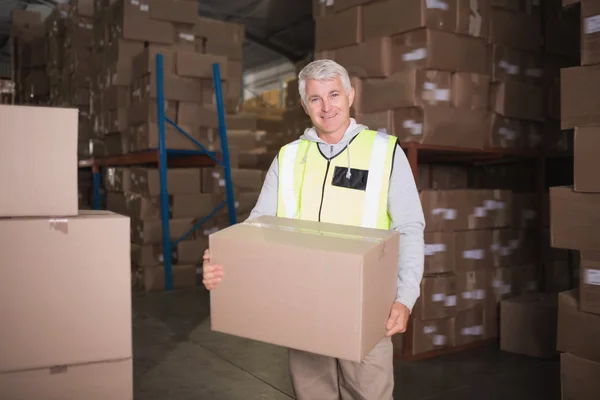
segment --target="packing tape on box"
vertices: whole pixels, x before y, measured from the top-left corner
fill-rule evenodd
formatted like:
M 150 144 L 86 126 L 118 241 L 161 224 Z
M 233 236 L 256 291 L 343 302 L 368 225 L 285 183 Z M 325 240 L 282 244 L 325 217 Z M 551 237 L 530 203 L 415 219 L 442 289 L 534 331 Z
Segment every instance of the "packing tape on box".
M 68 219 L 64 218 L 54 218 L 49 220 L 49 225 L 51 230 L 54 231 L 58 231 L 65 234 L 68 234 Z
M 437 331 L 437 327 L 434 325 L 426 325 L 425 327 L 424 325 L 423 332 L 425 334 L 429 334 L 433 333 Z
M 434 346 L 445 346 L 447 342 L 447 337 L 444 335 L 434 335 L 433 338 L 432 342 Z
M 468 31 L 469 35 L 477 37 L 481 36 L 482 25 L 483 19 L 481 13 L 479 12 L 480 8 L 479 0 L 470 0 L 470 7 L 469 22 Z
M 272 224 L 259 223 L 259 222 L 246 221 L 241 224 L 260 228 L 271 228 L 280 230 L 284 231 L 308 234 L 331 237 L 336 238 L 345 239 L 349 239 L 365 241 L 376 243 L 385 243 L 385 240 L 380 238 L 373 238 L 343 233 L 327 232 L 314 229 L 301 228 L 280 226 Z

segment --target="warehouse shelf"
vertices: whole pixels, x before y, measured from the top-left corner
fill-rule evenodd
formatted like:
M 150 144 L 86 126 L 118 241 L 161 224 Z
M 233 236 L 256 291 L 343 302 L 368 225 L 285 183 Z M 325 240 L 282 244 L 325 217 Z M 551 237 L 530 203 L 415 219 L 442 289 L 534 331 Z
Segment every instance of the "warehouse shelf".
M 544 149 L 492 148 L 475 149 L 467 148 L 423 144 L 416 142 L 401 142 L 400 144 L 406 153 L 408 161 L 417 185 L 419 181 L 419 164 L 428 163 L 459 163 L 475 165 L 505 164 L 521 162 L 527 162 L 535 165 L 536 184 L 534 190 L 538 196 L 539 209 L 544 210 L 544 195 L 546 191 L 546 164 L 548 159 L 568 157 L 572 156 L 568 152 L 548 151 Z M 413 319 L 411 315 L 405 332 L 402 337 L 402 350 L 395 350 L 395 357 L 405 361 L 416 361 L 456 353 L 496 342 L 496 338 L 479 340 L 465 345 L 435 350 L 424 353 L 413 355 Z M 541 262 L 544 249 L 541 240 L 538 252 L 538 278 L 543 290 L 544 274 Z
M 218 63 L 213 64 L 213 82 L 217 105 L 221 151 L 217 152 L 208 151 L 202 144 L 195 140 L 175 123 L 165 116 L 164 102 L 163 54 L 156 54 L 157 119 L 159 138 L 159 148 L 155 149 L 108 157 L 96 157 L 85 160 L 80 160 L 78 164 L 80 168 L 91 168 L 93 175 L 93 209 L 100 209 L 100 191 L 101 171 L 103 167 L 130 166 L 155 166 L 159 169 L 160 183 L 160 210 L 162 229 L 162 251 L 164 259 L 165 288 L 168 292 L 173 289 L 172 272 L 172 248 L 196 230 L 204 223 L 222 209 L 227 206 L 230 226 L 236 223 L 236 217 L 233 187 L 231 176 L 230 158 L 226 130 L 220 67 Z M 219 205 L 210 213 L 200 220 L 184 235 L 173 242 L 171 240 L 169 222 L 169 201 L 167 175 L 167 168 L 199 168 L 217 166 L 223 166 L 226 192 L 226 200 Z M 182 150 L 168 149 L 166 145 L 165 130 L 167 124 L 173 126 L 178 132 L 187 137 L 199 150 Z

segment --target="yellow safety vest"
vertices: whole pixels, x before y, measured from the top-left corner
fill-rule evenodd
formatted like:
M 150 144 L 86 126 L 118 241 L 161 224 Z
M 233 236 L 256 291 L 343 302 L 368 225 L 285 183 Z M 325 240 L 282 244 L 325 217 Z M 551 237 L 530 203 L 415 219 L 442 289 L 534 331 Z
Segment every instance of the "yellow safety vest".
M 390 220 L 387 209 L 389 184 L 392 168 L 394 153 L 397 147 L 397 138 L 389 135 L 369 130 L 363 130 L 351 140 L 350 144 L 340 153 L 329 159 L 322 154 L 317 143 L 299 139 L 281 148 L 278 157 L 278 201 L 277 216 L 313 221 L 318 221 L 386 230 L 390 228 Z

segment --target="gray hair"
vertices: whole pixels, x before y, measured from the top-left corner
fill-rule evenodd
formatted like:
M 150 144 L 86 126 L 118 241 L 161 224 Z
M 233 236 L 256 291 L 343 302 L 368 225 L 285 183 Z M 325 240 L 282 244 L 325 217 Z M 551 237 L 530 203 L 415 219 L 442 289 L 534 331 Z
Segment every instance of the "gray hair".
M 305 104 L 306 102 L 306 80 L 312 79 L 313 80 L 323 81 L 332 80 L 339 76 L 347 94 L 351 91 L 351 82 L 347 71 L 344 67 L 332 60 L 323 59 L 321 60 L 317 60 L 310 63 L 299 72 L 298 79 L 298 85 L 300 97 Z

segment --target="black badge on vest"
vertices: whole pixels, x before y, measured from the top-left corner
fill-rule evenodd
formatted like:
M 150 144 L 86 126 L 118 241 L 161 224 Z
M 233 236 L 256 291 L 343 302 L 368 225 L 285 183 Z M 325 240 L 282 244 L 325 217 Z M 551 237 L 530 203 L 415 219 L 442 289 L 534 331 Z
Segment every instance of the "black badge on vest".
M 345 167 L 336 166 L 334 172 L 332 181 L 332 185 L 334 186 L 358 190 L 366 190 L 369 170 L 352 169 L 354 168 L 350 168 L 351 176 L 349 180 L 347 177 L 347 168 Z

